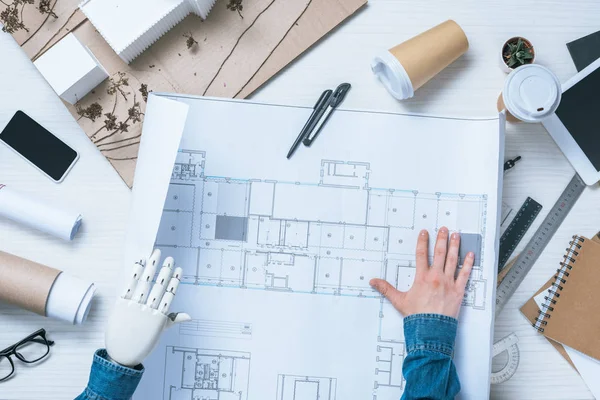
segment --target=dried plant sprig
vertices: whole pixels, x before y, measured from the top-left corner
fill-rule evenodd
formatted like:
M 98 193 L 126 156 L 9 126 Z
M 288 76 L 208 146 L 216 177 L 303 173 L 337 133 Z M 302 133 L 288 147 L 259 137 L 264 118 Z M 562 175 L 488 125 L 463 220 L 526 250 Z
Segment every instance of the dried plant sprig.
M 141 111 L 141 107 L 139 102 L 134 102 L 134 105 L 130 108 L 128 110 L 128 116 L 127 120 L 129 121 L 129 120 L 134 123 L 141 122 L 141 119 L 143 114 Z
M 127 95 L 130 93 L 123 90 L 123 86 L 129 86 L 129 81 L 124 72 L 117 72 L 118 80 L 113 77 L 109 78 L 109 85 L 106 91 L 108 95 L 113 95 L 118 92 L 122 95 L 125 100 L 127 100 Z
M 8 4 L 3 1 L 1 3 L 7 7 L 0 13 L 0 22 L 3 24 L 2 31 L 12 34 L 20 30 L 24 30 L 29 33 L 29 29 L 25 26 L 23 18 L 23 11 L 24 7 L 28 4 L 33 4 L 35 0 L 13 0 L 13 3 Z
M 54 6 L 58 0 L 52 5 L 52 4 L 51 0 L 40 0 L 40 2 L 37 8 L 41 14 L 47 14 L 55 18 L 58 18 L 57 14 L 53 11 Z
M 95 102 L 83 109 L 78 103 L 76 106 L 76 110 L 77 114 L 81 117 L 90 119 L 93 123 L 97 118 L 101 118 L 103 109 L 99 103 Z
M 106 118 L 104 121 L 104 128 L 110 131 L 110 130 L 117 129 L 117 121 L 116 123 L 117 116 L 112 113 L 106 113 L 104 114 Z
M 139 89 L 138 89 L 141 94 L 144 101 L 147 102 L 149 93 L 153 91 L 152 90 L 148 90 L 148 85 L 143 83 L 142 83 Z
M 196 45 L 198 44 L 198 42 L 193 36 L 191 32 L 189 33 L 183 34 L 183 38 L 184 36 L 186 39 L 186 45 L 188 49 L 190 49 Z
M 227 9 L 231 10 L 232 11 L 237 11 L 240 17 L 243 19 L 243 15 L 242 15 L 241 11 L 243 11 L 243 6 L 242 1 L 244 0 L 229 0 L 229 2 L 227 5 Z

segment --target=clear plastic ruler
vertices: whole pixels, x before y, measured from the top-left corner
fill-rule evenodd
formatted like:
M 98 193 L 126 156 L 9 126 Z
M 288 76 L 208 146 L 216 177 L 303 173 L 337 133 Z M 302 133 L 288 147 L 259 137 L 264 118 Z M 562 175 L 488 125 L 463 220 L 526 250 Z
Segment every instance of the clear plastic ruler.
M 505 365 L 499 371 L 492 371 L 491 378 L 491 384 L 499 384 L 505 382 L 513 376 L 517 370 L 519 364 L 520 356 L 518 345 L 518 336 L 514 333 L 511 334 L 495 343 L 492 349 L 492 357 L 495 357 L 506 351 L 508 357 Z

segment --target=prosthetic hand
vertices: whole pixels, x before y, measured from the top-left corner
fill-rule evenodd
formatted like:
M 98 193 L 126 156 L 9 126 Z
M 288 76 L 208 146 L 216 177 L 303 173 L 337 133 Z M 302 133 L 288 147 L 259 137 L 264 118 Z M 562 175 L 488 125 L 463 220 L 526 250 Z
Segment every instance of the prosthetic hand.
M 105 339 L 106 349 L 110 358 L 119 364 L 129 367 L 138 366 L 152 350 L 158 341 L 162 332 L 174 324 L 191 320 L 190 315 L 183 313 L 169 313 L 169 309 L 177 290 L 182 272 L 182 268 L 176 268 L 173 272 L 174 260 L 170 257 L 166 258 L 154 285 L 150 291 L 152 281 L 161 257 L 161 250 L 154 250 L 149 260 L 136 262 L 126 288 L 118 299 L 116 306 L 109 319 Z

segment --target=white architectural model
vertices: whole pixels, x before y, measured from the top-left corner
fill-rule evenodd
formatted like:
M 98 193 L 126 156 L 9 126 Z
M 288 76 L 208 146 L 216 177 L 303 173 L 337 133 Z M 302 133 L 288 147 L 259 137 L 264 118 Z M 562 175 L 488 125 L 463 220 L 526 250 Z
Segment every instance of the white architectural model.
M 59 96 L 70 104 L 74 104 L 108 77 L 108 74 L 90 50 L 77 39 L 74 34 L 70 33 L 53 46 L 33 63 L 36 67 Z
M 167 32 L 191 13 L 195 13 L 202 18 L 206 18 L 216 0 L 85 0 L 80 4 L 80 8 L 89 20 L 122 60 L 129 63 Z

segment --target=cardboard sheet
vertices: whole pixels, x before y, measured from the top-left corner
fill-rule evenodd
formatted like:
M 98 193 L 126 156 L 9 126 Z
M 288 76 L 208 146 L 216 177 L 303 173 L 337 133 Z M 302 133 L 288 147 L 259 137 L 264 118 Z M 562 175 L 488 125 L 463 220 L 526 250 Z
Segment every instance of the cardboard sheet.
M 13 35 L 33 60 L 71 30 L 91 50 L 112 77 L 83 98 L 76 106 L 66 105 L 89 137 L 112 164 L 128 186 L 132 186 L 145 108 L 146 91 L 164 91 L 232 98 L 242 98 L 248 96 L 322 37 L 366 4 L 367 0 L 257 0 L 244 3 L 243 18 L 227 9 L 225 0 L 217 2 L 205 22 L 195 15 L 189 16 L 128 65 L 122 61 L 77 8 L 77 0 L 52 1 L 57 18 L 40 14 L 37 0 L 34 6 L 26 6 L 23 16 L 30 33 L 20 30 Z M 191 35 L 197 43 L 188 49 L 185 35 Z

